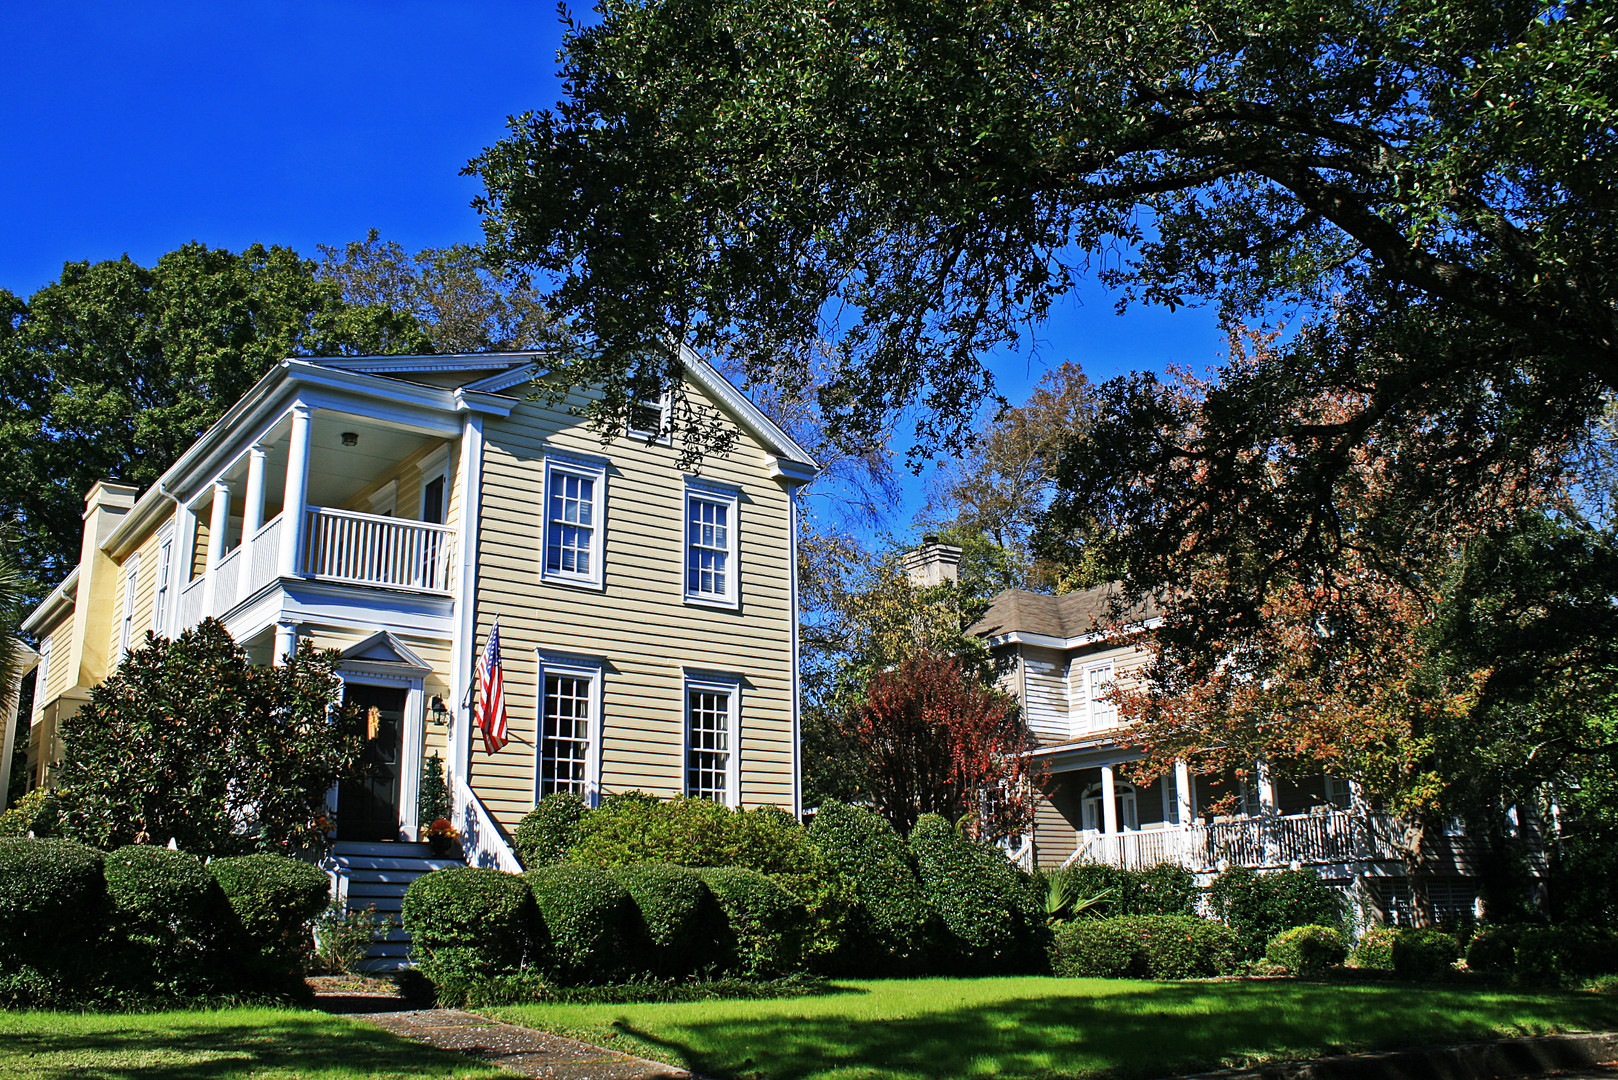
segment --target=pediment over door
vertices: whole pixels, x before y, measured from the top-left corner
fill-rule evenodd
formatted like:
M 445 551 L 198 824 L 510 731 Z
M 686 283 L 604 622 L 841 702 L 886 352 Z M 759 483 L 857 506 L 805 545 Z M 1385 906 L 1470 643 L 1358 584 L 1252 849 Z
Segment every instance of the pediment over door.
M 380 631 L 342 651 L 340 669 L 345 672 L 379 675 L 391 675 L 406 679 L 422 679 L 431 673 L 431 668 L 424 660 L 390 632 Z

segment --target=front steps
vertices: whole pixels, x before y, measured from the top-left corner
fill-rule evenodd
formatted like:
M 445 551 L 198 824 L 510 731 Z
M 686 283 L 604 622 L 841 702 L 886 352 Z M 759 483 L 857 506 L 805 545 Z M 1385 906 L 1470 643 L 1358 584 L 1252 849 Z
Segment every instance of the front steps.
M 342 899 L 349 911 L 357 911 L 373 905 L 378 914 L 391 917 L 396 924 L 384 940 L 372 944 L 362 968 L 372 971 L 394 971 L 408 966 L 409 937 L 398 923 L 406 890 L 416 878 L 433 870 L 464 865 L 458 857 L 435 857 L 426 843 L 338 841 L 320 865 L 334 877 L 334 895 Z

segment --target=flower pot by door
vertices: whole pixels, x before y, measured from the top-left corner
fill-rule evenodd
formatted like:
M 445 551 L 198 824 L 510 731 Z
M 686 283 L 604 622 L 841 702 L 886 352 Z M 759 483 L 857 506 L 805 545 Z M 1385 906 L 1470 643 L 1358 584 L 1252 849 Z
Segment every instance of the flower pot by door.
M 376 686 L 350 682 L 345 686 L 345 704 L 356 706 L 350 717 L 351 731 L 363 740 L 360 778 L 340 781 L 337 812 L 338 839 L 356 841 L 389 841 L 399 839 L 400 816 L 401 760 L 404 715 L 408 691 L 401 687 Z

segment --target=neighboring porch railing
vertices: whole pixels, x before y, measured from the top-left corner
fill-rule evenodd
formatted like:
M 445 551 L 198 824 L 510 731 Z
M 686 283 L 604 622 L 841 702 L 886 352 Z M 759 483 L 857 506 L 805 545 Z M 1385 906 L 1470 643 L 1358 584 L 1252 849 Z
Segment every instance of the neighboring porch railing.
M 1135 869 L 1166 863 L 1182 865 L 1195 872 L 1215 871 L 1226 865 L 1260 868 L 1346 863 L 1368 859 L 1390 860 L 1400 857 L 1390 840 L 1388 824 L 1377 816 L 1338 811 L 1326 813 L 1258 818 L 1110 834 L 1079 833 L 1077 848 L 1067 862 L 1093 862 Z
M 340 582 L 443 592 L 449 592 L 453 532 L 446 526 L 327 508 L 309 508 L 307 520 L 304 571 L 310 577 Z

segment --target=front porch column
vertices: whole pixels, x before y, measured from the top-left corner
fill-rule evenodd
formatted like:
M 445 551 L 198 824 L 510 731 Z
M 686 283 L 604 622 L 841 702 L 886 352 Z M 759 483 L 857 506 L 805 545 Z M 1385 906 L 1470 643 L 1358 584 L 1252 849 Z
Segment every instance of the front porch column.
M 278 576 L 286 578 L 299 577 L 307 518 L 308 472 L 312 429 L 310 408 L 300 403 L 291 407 L 291 430 L 277 567 Z
M 288 622 L 283 622 L 276 625 L 272 661 L 272 666 L 283 666 L 286 661 L 286 657 L 296 652 L 298 641 L 298 629 L 296 624 Z
M 1104 833 L 1110 836 L 1118 832 L 1118 819 L 1114 769 L 1111 764 L 1102 764 L 1101 769 L 1101 791 Z
M 1182 758 L 1175 761 L 1175 775 L 1178 824 L 1185 828 L 1190 827 L 1195 816 L 1194 802 L 1188 765 Z
M 1276 816 L 1279 811 L 1278 799 L 1274 779 L 1267 762 L 1261 759 L 1256 764 L 1255 769 L 1261 814 L 1266 817 Z
M 264 480 L 266 457 L 266 448 L 261 445 L 255 445 L 248 450 L 248 468 L 246 481 L 240 564 L 238 575 L 237 603 L 246 598 L 251 585 L 251 563 L 254 537 L 263 524 L 264 496 Z
M 216 571 L 223 559 L 226 536 L 228 530 L 231 489 L 228 483 L 222 479 L 214 481 L 205 569 L 206 580 L 204 584 L 203 614 L 213 616 L 219 614 Z

